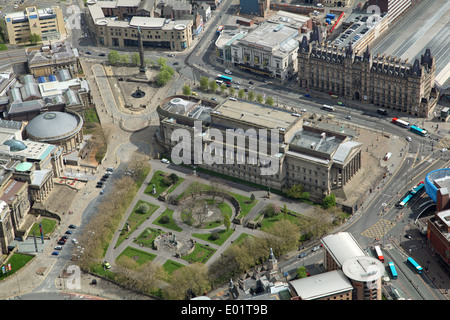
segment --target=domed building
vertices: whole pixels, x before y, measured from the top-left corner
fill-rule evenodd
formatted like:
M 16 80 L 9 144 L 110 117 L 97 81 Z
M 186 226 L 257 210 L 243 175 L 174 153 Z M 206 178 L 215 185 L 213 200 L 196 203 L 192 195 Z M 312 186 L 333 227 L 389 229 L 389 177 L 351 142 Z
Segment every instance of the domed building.
M 25 129 L 25 133 L 28 139 L 39 142 L 42 142 L 61 146 L 65 154 L 76 150 L 82 142 L 83 138 L 82 134 L 83 118 L 74 112 L 61 112 L 51 111 L 38 115 L 29 122 Z

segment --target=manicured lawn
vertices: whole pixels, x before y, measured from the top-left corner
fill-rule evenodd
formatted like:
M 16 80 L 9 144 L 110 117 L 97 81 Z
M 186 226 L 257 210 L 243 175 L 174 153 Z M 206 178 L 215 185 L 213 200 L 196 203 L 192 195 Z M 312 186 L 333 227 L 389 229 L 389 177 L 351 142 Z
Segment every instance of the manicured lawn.
M 160 207 L 158 206 L 142 200 L 139 200 L 133 209 L 129 216 L 127 221 L 129 226 L 129 231 L 127 232 L 126 224 L 124 225 L 120 236 L 117 242 L 116 247 L 120 245 L 120 243 L 124 240 L 137 228 L 157 210 Z M 150 209 L 145 213 L 139 213 L 139 209 L 142 204 L 146 204 Z
M 202 244 L 196 243 L 194 251 L 190 254 L 182 257 L 182 259 L 183 259 L 192 263 L 198 262 L 202 263 L 206 263 L 208 260 L 216 251 L 215 249 L 209 247 Z
M 84 118 L 86 122 L 100 123 L 97 113 L 95 108 L 90 108 L 92 109 L 85 110 L 84 113 Z
M 220 238 L 216 240 L 211 239 L 211 233 L 207 233 L 203 234 L 196 233 L 192 234 L 192 236 L 215 244 L 220 246 L 221 245 L 231 236 L 234 231 L 231 227 L 228 231 L 224 230 L 219 231 L 217 232 L 220 236 Z
M 156 255 L 145 251 L 130 247 L 127 247 L 119 256 L 117 259 L 119 260 L 122 256 L 126 256 L 132 259 L 138 263 L 140 265 L 145 264 L 146 262 L 154 260 L 156 257 Z
M 10 259 L 8 261 L 7 265 L 11 263 L 11 271 L 9 271 L 5 274 L 4 275 L 1 271 L 0 274 L 0 280 L 9 276 L 13 274 L 24 266 L 31 260 L 32 260 L 34 256 L 17 253 L 14 253 Z
M 151 180 L 145 190 L 144 193 L 154 197 L 158 197 L 161 193 L 167 189 L 169 187 L 163 182 L 164 176 L 162 176 L 168 174 L 162 171 L 155 171 Z M 169 194 L 178 187 L 179 183 L 180 185 L 184 180 L 184 178 L 180 177 L 178 177 L 178 181 L 167 191 Z M 156 194 L 153 194 L 153 183 L 155 186 Z
M 240 218 L 245 217 L 250 211 L 258 202 L 258 200 L 250 201 L 252 200 L 248 197 L 238 194 L 234 193 L 230 193 L 230 194 L 237 199 L 240 204 L 241 208 L 241 212 L 239 216 L 237 217 Z
M 41 223 L 44 236 L 48 236 L 54 229 L 57 223 L 57 221 L 53 219 L 46 218 L 42 218 L 40 222 Z M 39 222 L 34 224 L 29 233 L 29 236 L 33 236 L 34 231 L 36 236 L 40 236 L 40 233 Z
M 177 231 L 182 231 L 183 229 L 178 226 L 173 219 L 173 213 L 174 211 L 170 209 L 166 209 L 160 216 L 158 219 L 153 222 L 153 224 L 155 224 L 172 230 Z M 165 216 L 167 216 L 169 220 L 167 223 L 164 223 L 162 219 Z
M 277 215 L 272 217 L 266 218 L 264 218 L 261 222 L 261 230 L 263 231 L 270 227 L 276 222 L 283 219 L 287 219 L 293 223 L 300 226 L 307 222 L 310 218 L 303 216 L 300 214 L 293 212 L 294 216 L 290 214 L 286 215 L 282 212 Z
M 175 271 L 183 267 L 184 265 L 182 264 L 169 259 L 164 263 L 163 267 L 165 271 L 166 270 L 169 274 L 170 275 Z
M 153 247 L 153 242 L 156 237 L 166 232 L 158 230 L 151 228 L 146 228 L 134 241 L 135 243 L 151 248 Z

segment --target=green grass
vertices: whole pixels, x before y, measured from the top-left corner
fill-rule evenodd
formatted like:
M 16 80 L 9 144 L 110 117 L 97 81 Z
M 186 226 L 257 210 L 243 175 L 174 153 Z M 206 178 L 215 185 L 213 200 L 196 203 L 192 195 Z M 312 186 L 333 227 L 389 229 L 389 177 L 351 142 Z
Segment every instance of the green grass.
M 4 44 L 0 44 L 0 51 L 7 50 L 8 49 L 6 45 Z
M 0 274 L 0 280 L 12 275 L 13 274 L 24 266 L 30 261 L 34 258 L 34 256 L 17 253 L 14 253 L 11 257 L 6 264 L 6 265 L 11 264 L 11 271 L 9 271 L 5 274 L 4 275 L 1 271 Z
M 153 224 L 159 225 L 159 226 L 170 229 L 176 231 L 182 231 L 183 229 L 178 226 L 173 219 L 173 210 L 167 208 L 159 217 L 158 219 L 153 222 Z M 161 219 L 164 215 L 165 216 L 169 217 L 169 222 L 167 223 L 163 223 L 161 220 Z
M 163 183 L 163 175 L 168 174 L 162 171 L 155 171 L 151 180 L 145 190 L 144 193 L 151 196 L 156 198 L 157 197 L 169 187 Z M 177 177 L 179 178 L 177 182 L 167 191 L 169 194 L 177 188 L 184 180 L 185 179 L 181 177 Z M 155 185 L 156 193 L 157 194 L 153 194 L 153 184 Z
M 239 194 L 233 193 L 229 193 L 240 203 L 241 209 L 241 211 L 238 217 L 239 218 L 245 217 L 258 202 L 258 200 L 250 201 L 252 200 L 248 197 Z
M 42 226 L 42 229 L 44 236 L 48 236 L 54 230 L 57 223 L 57 221 L 53 219 L 46 218 L 42 218 L 40 222 Z M 34 231 L 36 236 L 40 236 L 40 232 L 39 223 L 34 223 L 29 233 L 29 236 L 33 236 Z
M 306 221 L 311 220 L 307 217 L 303 216 L 302 215 L 291 211 L 291 214 L 286 215 L 282 212 L 272 217 L 265 217 L 261 222 L 261 230 L 264 231 L 269 228 L 276 222 L 281 220 L 286 219 L 299 226 L 303 225 Z
M 175 271 L 183 267 L 184 265 L 182 264 L 169 259 L 163 264 L 163 269 L 169 273 L 170 276 L 174 271 Z
M 152 253 L 146 252 L 145 251 L 130 247 L 127 247 L 119 256 L 117 259 L 118 261 L 122 256 L 126 256 L 134 260 L 137 264 L 142 265 L 146 263 L 155 259 L 156 255 Z
M 192 236 L 212 243 L 220 246 L 221 245 L 233 234 L 234 231 L 231 227 L 228 231 L 226 230 L 222 230 L 217 232 L 220 236 L 220 238 L 215 240 L 211 239 L 211 237 L 212 233 L 205 233 L 201 234 L 197 233 L 192 234 Z
M 181 257 L 185 260 L 192 263 L 198 262 L 202 263 L 206 263 L 209 259 L 216 251 L 215 249 L 209 247 L 202 244 L 196 243 L 194 251 L 191 254 Z
M 146 247 L 152 248 L 153 246 L 153 242 L 156 237 L 164 233 L 163 231 L 158 230 L 151 228 L 146 228 L 133 242 Z
M 120 245 L 127 237 L 147 219 L 160 207 L 158 206 L 142 200 L 139 200 L 128 217 L 127 222 L 129 223 L 129 227 L 130 231 L 128 233 L 126 230 L 126 226 L 124 225 L 120 236 L 116 244 L 116 247 Z M 148 204 L 149 208 L 148 212 L 144 214 L 139 212 L 138 211 L 140 204 Z
M 84 111 L 84 119 L 86 122 L 99 123 L 100 123 L 99 118 L 98 116 L 95 108 L 91 108 Z

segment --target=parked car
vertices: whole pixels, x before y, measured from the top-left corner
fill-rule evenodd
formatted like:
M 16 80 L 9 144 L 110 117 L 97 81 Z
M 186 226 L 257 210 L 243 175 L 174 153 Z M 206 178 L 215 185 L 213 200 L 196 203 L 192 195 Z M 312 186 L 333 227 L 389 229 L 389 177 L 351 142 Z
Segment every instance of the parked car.
M 161 162 L 165 164 L 169 164 L 170 162 L 170 161 L 164 158 L 160 160 L 162 161 Z
M 86 54 L 91 55 L 92 53 L 90 51 L 86 51 Z
M 217 101 L 217 98 L 216 97 L 212 97 L 211 100 L 216 101 Z
M 412 141 L 411 137 L 407 136 L 406 139 L 409 143 L 410 142 Z
M 68 230 L 64 233 L 70 235 L 73 233 L 71 230 Z
M 65 241 L 60 239 L 57 243 L 59 245 L 65 245 Z
M 69 224 L 69 228 L 72 229 L 76 229 L 76 225 L 71 224 L 70 226 Z
M 56 255 L 54 256 L 59 255 L 59 251 L 54 251 L 53 250 L 52 255 Z
M 106 269 L 110 269 L 111 267 L 111 265 L 107 262 L 105 260 L 104 264 L 103 264 Z
M 64 248 L 60 245 L 56 246 L 55 245 L 54 250 L 61 250 Z
M 320 246 L 317 246 L 313 247 L 311 251 L 314 252 L 320 249 Z
M 104 189 L 103 187 L 100 191 L 100 194 L 104 194 Z
M 350 120 L 352 120 L 352 117 L 348 115 L 345 117 L 345 119 Z
M 99 56 L 105 56 L 105 53 L 100 53 Z
M 78 240 L 74 238 L 70 241 L 72 241 L 72 243 L 77 244 L 80 242 L 76 241 Z
M 114 170 L 114 168 L 113 167 L 109 167 L 105 170 L 108 172 L 113 172 Z

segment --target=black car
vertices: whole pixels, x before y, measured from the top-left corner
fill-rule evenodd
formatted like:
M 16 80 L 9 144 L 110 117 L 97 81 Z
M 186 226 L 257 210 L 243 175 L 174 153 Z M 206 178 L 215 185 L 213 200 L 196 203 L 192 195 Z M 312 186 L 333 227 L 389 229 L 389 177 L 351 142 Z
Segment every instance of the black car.
M 254 84 L 254 81 L 249 81 L 249 84 L 252 84 L 250 85 Z
M 70 227 L 68 228 L 72 229 L 76 229 L 76 226 L 72 224 L 68 226 Z
M 87 55 L 91 55 L 92 53 L 89 51 L 86 52 Z
M 60 245 L 65 245 L 65 241 L 63 240 L 59 240 L 57 244 Z
M 105 53 L 100 53 L 99 56 L 105 56 Z

